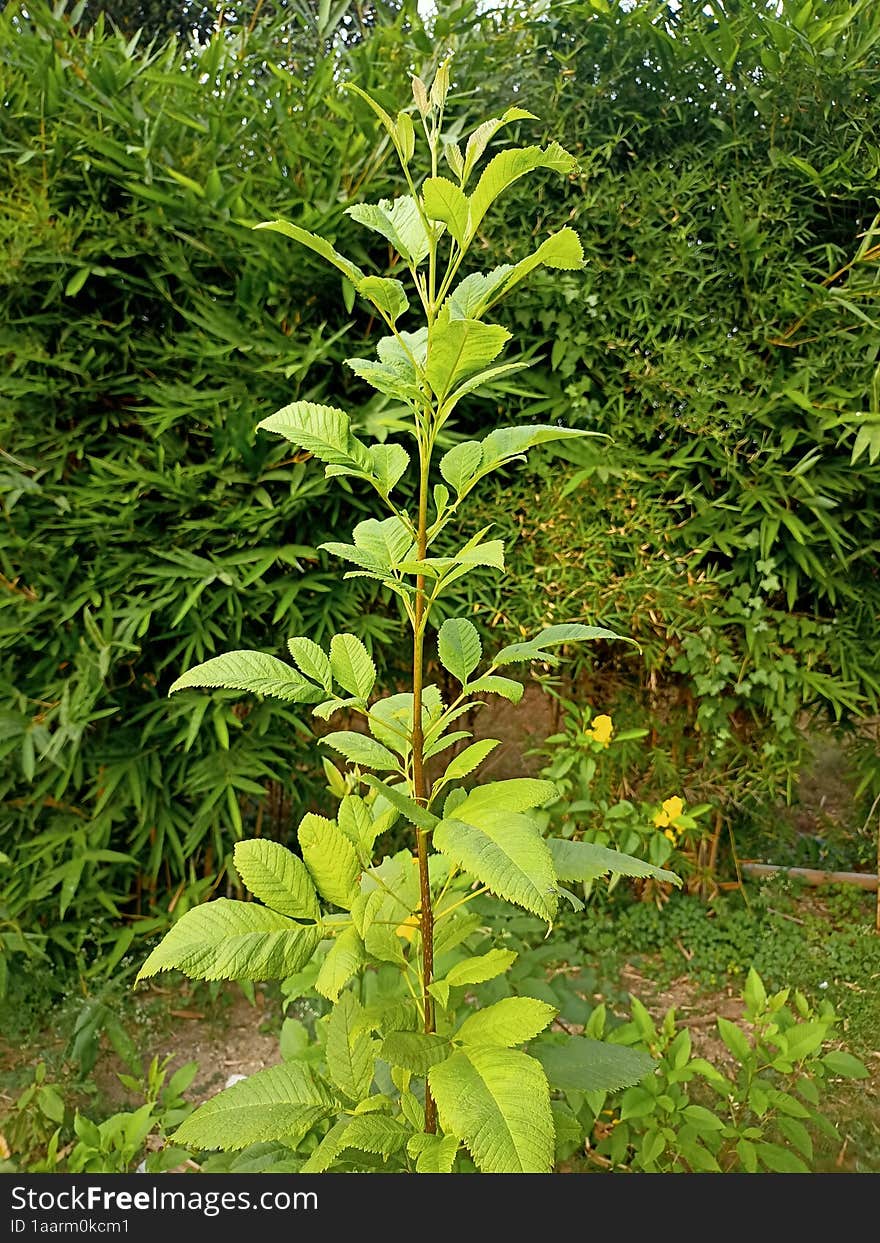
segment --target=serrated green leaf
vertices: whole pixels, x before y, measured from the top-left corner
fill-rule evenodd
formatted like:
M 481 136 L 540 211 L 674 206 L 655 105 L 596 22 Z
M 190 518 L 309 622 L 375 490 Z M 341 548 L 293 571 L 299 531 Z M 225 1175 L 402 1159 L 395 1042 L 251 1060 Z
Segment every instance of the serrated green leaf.
M 443 781 L 452 781 L 461 780 L 479 767 L 496 747 L 500 745 L 500 740 L 492 739 L 485 739 L 473 743 L 464 749 L 451 760 L 443 775 Z
M 593 843 L 582 841 L 572 841 L 560 838 L 548 838 L 547 842 L 558 879 L 564 881 L 589 881 L 608 874 L 638 878 L 649 877 L 679 886 L 683 883 L 679 876 L 645 861 Z
M 340 1154 L 349 1148 L 389 1156 L 403 1148 L 408 1132 L 395 1120 L 376 1113 L 368 1113 L 341 1120 L 334 1125 L 305 1163 L 301 1167 L 300 1172 L 306 1174 L 321 1173 L 330 1168 Z
M 372 775 L 365 775 L 364 782 L 378 791 L 412 824 L 426 831 L 431 831 L 439 822 L 439 818 L 417 803 L 399 788 L 391 786 Z
M 573 171 L 576 161 L 555 142 L 545 149 L 535 146 L 502 150 L 492 158 L 480 177 L 470 200 L 470 220 L 469 227 L 471 235 L 478 229 L 486 212 L 503 191 L 525 174 L 540 168 L 566 173 Z
M 780 1173 L 810 1173 L 809 1169 L 805 1163 L 793 1153 L 777 1144 L 769 1143 L 756 1143 L 756 1150 L 758 1158 L 771 1172 Z
M 383 520 L 369 519 L 359 522 L 352 532 L 356 547 L 365 552 L 384 568 L 391 568 L 405 558 L 413 546 L 411 533 L 406 526 L 397 516 Z
M 413 407 L 417 405 L 421 397 L 418 380 L 411 363 L 400 360 L 386 362 L 360 358 L 350 358 L 345 360 L 347 366 L 359 377 L 379 392 L 397 399 Z
M 824 1055 L 821 1060 L 825 1067 L 834 1075 L 847 1078 L 862 1079 L 869 1077 L 869 1071 L 862 1061 L 848 1052 L 832 1050 Z
M 288 1063 L 263 1070 L 225 1089 L 201 1106 L 174 1133 L 174 1141 L 188 1148 L 238 1150 L 251 1144 L 277 1141 L 294 1143 L 318 1122 L 335 1112 L 336 1102 L 325 1086 L 316 1079 L 308 1068 L 300 1064 Z
M 332 1002 L 336 1002 L 341 991 L 366 962 L 366 957 L 361 939 L 354 927 L 349 927 L 339 934 L 324 959 L 315 982 L 315 990 Z
M 555 1133 L 546 1078 L 539 1062 L 517 1050 L 493 1048 L 469 1048 L 432 1067 L 429 1073 L 429 1081 L 444 1132 L 458 1137 L 469 1150 L 478 1168 L 485 1173 L 548 1173 L 552 1168 L 555 1144 Z
M 428 253 L 430 242 L 416 204 L 412 196 L 403 196 L 390 200 L 383 199 L 377 204 L 355 204 L 345 209 L 346 213 L 353 219 L 385 237 L 409 265 L 417 266 Z
M 694 1104 L 686 1105 L 683 1111 L 685 1118 L 700 1134 L 723 1130 L 725 1124 L 718 1116 L 704 1106 Z
M 533 447 L 558 441 L 582 437 L 590 433 L 577 429 L 571 429 L 553 425 L 525 425 L 520 427 L 500 428 L 490 433 L 480 442 L 481 456 L 480 477 L 524 454 Z
M 453 1046 L 448 1038 L 432 1033 L 395 1031 L 388 1034 L 383 1042 L 381 1055 L 390 1065 L 400 1067 L 419 1075 L 425 1075 L 431 1066 L 449 1057 L 453 1051 Z
M 476 475 L 482 462 L 482 447 L 479 441 L 462 441 L 448 451 L 440 460 L 440 471 L 444 479 L 460 495 Z
M 551 855 L 537 827 L 530 818 L 522 814 L 494 811 L 468 812 L 470 819 L 464 822 L 460 806 L 454 819 L 445 819 L 435 829 L 433 841 L 436 848 L 499 896 L 517 904 L 550 922 L 556 911 L 555 874 Z
M 309 452 L 323 463 L 369 474 L 371 466 L 371 459 L 367 447 L 351 433 L 349 416 L 339 408 L 315 404 L 307 401 L 297 401 L 280 409 L 257 425 L 259 429 L 279 434 L 296 446 Z
M 398 762 L 394 755 L 374 739 L 352 731 L 338 731 L 322 736 L 321 741 L 343 754 L 350 762 L 380 771 L 397 770 Z
M 813 1145 L 811 1136 L 802 1122 L 794 1118 L 788 1117 L 777 1118 L 777 1126 L 781 1134 L 808 1160 L 813 1160 Z
M 512 264 L 502 264 L 486 273 L 472 273 L 463 279 L 450 294 L 444 306 L 452 318 L 479 318 L 483 308 L 487 307 L 500 298 L 514 268 Z
M 499 118 L 491 118 L 481 123 L 469 136 L 460 174 L 462 185 L 466 184 L 473 169 L 483 154 L 494 135 L 505 125 L 517 120 L 537 120 L 534 114 L 518 107 L 511 107 Z
M 347 794 L 341 799 L 337 814 L 337 822 L 340 829 L 359 851 L 369 851 L 374 840 L 373 829 L 373 819 L 369 808 L 366 803 L 360 796 Z
M 355 848 L 335 822 L 308 812 L 299 824 L 298 838 L 304 862 L 321 896 L 327 901 L 348 911 L 357 892 L 357 881 L 361 868 Z
M 460 380 L 487 366 L 500 354 L 511 334 L 503 327 L 475 320 L 451 319 L 445 321 L 438 319 L 432 329 L 426 366 L 427 379 L 436 396 L 441 402 Z
M 484 954 L 470 958 L 453 966 L 442 980 L 435 980 L 429 987 L 429 991 L 445 1006 L 448 1000 L 450 988 L 486 982 L 507 971 L 517 957 L 516 951 L 493 949 Z
M 401 757 L 407 757 L 411 750 L 411 735 L 413 712 L 413 698 L 412 693 L 403 692 L 380 699 L 373 703 L 370 710 L 369 724 L 370 732 L 381 744 Z M 423 700 L 423 728 L 427 729 L 428 713 Z
M 169 695 L 188 688 L 223 688 L 264 695 L 289 702 L 315 702 L 320 693 L 316 687 L 301 676 L 295 669 L 273 656 L 249 650 L 236 650 L 211 659 L 184 673 L 170 686 Z
M 356 287 L 365 275 L 358 266 L 341 254 L 326 240 L 287 221 L 278 219 L 273 221 L 257 224 L 254 228 L 258 230 L 264 230 L 276 232 L 296 241 L 310 249 L 335 266 Z
M 800 1022 L 786 1030 L 787 1046 L 785 1050 L 786 1056 L 793 1061 L 800 1061 L 819 1049 L 827 1037 L 828 1027 L 826 1023 L 818 1020 L 810 1022 Z
M 234 847 L 234 861 L 236 869 L 250 892 L 272 909 L 288 917 L 320 920 L 320 908 L 314 886 L 302 860 L 278 843 L 264 839 L 250 839 L 237 842 Z
M 742 1030 L 729 1020 L 719 1016 L 717 1023 L 719 1034 L 727 1047 L 740 1063 L 747 1061 L 751 1054 L 751 1046 Z
M 648 1054 L 636 1049 L 579 1036 L 571 1036 L 558 1044 L 548 1040 L 537 1041 L 530 1049 L 531 1054 L 540 1061 L 544 1068 L 551 1086 L 562 1091 L 615 1092 L 637 1084 L 654 1070 L 656 1063 Z
M 416 1159 L 416 1173 L 448 1174 L 452 1172 L 454 1161 L 460 1145 L 458 1139 L 453 1136 L 439 1136 L 432 1134 L 418 1134 L 411 1136 L 407 1144 L 407 1151 L 409 1156 Z
M 360 1004 L 350 991 L 340 995 L 327 1021 L 327 1037 L 325 1050 L 328 1072 L 333 1083 L 352 1101 L 359 1102 L 369 1094 L 379 1044 L 369 1034 L 368 1022 Z
M 463 247 L 468 233 L 469 205 L 467 197 L 460 188 L 446 178 L 440 177 L 429 177 L 423 182 L 422 189 L 425 213 L 429 219 L 442 221 L 456 242 Z
M 376 276 L 367 276 L 361 280 L 357 287 L 358 291 L 383 313 L 390 322 L 395 324 L 399 317 L 409 309 L 409 301 L 403 284 L 395 279 Z
M 319 684 L 328 694 L 332 692 L 332 673 L 329 658 L 318 644 L 305 637 L 294 637 L 288 639 L 288 648 L 293 659 L 303 674 Z
M 376 668 L 362 641 L 352 634 L 337 634 L 332 637 L 330 647 L 330 662 L 333 678 L 351 695 L 364 699 L 368 697 L 375 683 L 376 677 Z
M 386 497 L 398 482 L 409 466 L 410 458 L 403 446 L 395 443 L 369 445 L 372 475 L 376 483 L 377 490 Z
M 316 949 L 320 936 L 316 927 L 296 923 L 285 916 L 262 906 L 222 898 L 190 909 L 179 919 L 149 956 L 136 977 L 138 981 L 164 970 L 177 969 L 191 979 L 255 980 L 284 978 L 300 971 Z
M 484 675 L 468 686 L 468 691 L 477 694 L 498 694 L 516 705 L 521 701 L 524 691 L 523 684 L 499 675 Z
M 540 807 L 559 797 L 559 790 L 553 782 L 534 778 L 516 778 L 484 784 L 470 791 L 454 813 L 469 821 L 485 812 L 524 812 Z
M 469 275 L 451 292 L 447 302 L 452 317 L 479 318 L 532 272 L 541 266 L 565 270 L 580 270 L 584 265 L 584 255 L 580 240 L 573 230 L 567 227 L 545 239 L 533 253 L 514 265 L 507 264 L 501 265 L 485 275 L 477 273 Z
M 546 650 L 566 643 L 596 640 L 635 642 L 605 628 L 578 624 L 565 624 L 547 628 L 539 633 L 533 640 L 512 644 L 505 647 L 494 657 L 493 664 L 500 665 L 535 660 L 551 661 L 557 658 Z
M 455 1039 L 467 1045 L 509 1047 L 520 1045 L 529 1042 L 549 1025 L 557 1014 L 557 1008 L 542 1001 L 528 997 L 518 996 L 503 999 L 468 1016 L 461 1025 L 455 1035 Z
M 469 620 L 461 618 L 450 618 L 443 622 L 438 634 L 438 654 L 442 664 L 462 685 L 466 684 L 470 675 L 477 667 L 481 659 L 482 649 L 478 631 Z
M 736 1145 L 736 1150 L 744 1169 L 746 1173 L 756 1173 L 758 1168 L 757 1155 L 754 1143 L 741 1138 Z

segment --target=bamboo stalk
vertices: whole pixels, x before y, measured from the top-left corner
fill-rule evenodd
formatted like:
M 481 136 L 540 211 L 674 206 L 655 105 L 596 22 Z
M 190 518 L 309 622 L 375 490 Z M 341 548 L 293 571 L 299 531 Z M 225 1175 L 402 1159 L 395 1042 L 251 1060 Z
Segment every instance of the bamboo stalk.
M 750 876 L 766 876 L 778 874 L 786 874 L 801 880 L 810 885 L 818 886 L 828 884 L 852 884 L 869 891 L 879 890 L 880 878 L 876 875 L 869 873 L 834 871 L 751 862 L 743 862 L 741 866 L 744 873 Z

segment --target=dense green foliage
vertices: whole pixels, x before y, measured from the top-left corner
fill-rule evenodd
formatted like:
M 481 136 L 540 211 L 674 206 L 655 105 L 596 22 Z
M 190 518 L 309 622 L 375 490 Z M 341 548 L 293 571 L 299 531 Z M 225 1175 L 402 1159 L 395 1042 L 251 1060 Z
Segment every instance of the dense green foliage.
M 334 76 L 354 76 L 396 112 L 408 68 L 429 72 L 430 47 L 412 5 L 379 5 L 355 39 L 340 5 L 318 30 L 305 4 L 296 23 L 235 25 L 202 47 L 135 45 L 80 18 L 75 30 L 37 5 L 7 6 L 0 23 L 3 394 L 0 398 L 4 522 L 0 635 L 2 850 L 11 861 L 2 901 L 3 949 L 83 956 L 104 971 L 150 923 L 114 918 L 179 909 L 208 889 L 248 823 L 282 839 L 321 792 L 303 773 L 296 710 L 267 704 L 242 708 L 225 692 L 198 704 L 163 702 L 173 671 L 232 646 L 273 647 L 280 627 L 316 636 L 342 626 L 372 645 L 396 616 L 386 593 L 341 584 L 316 545 L 350 526 L 360 506 L 302 465 L 278 473 L 286 452 L 253 432 L 259 412 L 298 398 L 354 404 L 372 435 L 396 426 L 395 402 L 376 398 L 339 364 L 377 331 L 361 306 L 340 314 L 338 277 L 247 223 L 281 214 L 331 236 L 360 262 L 364 236 L 343 212 L 350 199 L 388 194 L 388 147 L 362 101 L 336 93 Z M 636 693 L 628 723 L 651 724 L 695 798 L 750 789 L 760 765 L 783 777 L 798 748 L 795 724 L 806 707 L 853 715 L 869 707 L 878 681 L 876 541 L 880 430 L 876 296 L 880 14 L 872 3 L 683 5 L 559 3 L 532 17 L 522 5 L 440 19 L 439 36 L 457 44 L 455 98 L 463 122 L 509 103 L 511 63 L 533 111 L 582 161 L 582 180 L 542 191 L 541 214 L 575 221 L 588 258 L 587 279 L 547 278 L 516 303 L 516 333 L 540 363 L 472 402 L 456 431 L 526 418 L 573 422 L 611 434 L 611 444 L 571 451 L 580 475 L 500 483 L 474 520 L 522 536 L 508 558 L 522 586 L 503 601 L 478 588 L 495 629 L 590 615 L 643 642 L 644 658 L 607 652 L 590 694 L 599 711 Z M 526 208 L 514 187 L 485 258 L 503 262 Z

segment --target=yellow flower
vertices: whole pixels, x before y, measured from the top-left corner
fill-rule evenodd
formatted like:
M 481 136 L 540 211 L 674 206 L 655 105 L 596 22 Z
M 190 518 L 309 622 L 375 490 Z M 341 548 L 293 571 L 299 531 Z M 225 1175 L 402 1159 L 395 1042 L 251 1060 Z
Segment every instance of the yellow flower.
M 596 742 L 606 747 L 609 745 L 614 731 L 612 719 L 610 716 L 603 714 L 596 716 L 593 720 L 592 727 L 586 731 L 587 735 Z
M 653 824 L 659 828 L 664 828 L 675 822 L 682 814 L 684 810 L 684 801 L 676 795 L 663 802 L 661 810 L 656 813 L 653 819 Z
M 676 841 L 676 836 L 673 830 L 667 828 L 664 831 L 664 836 L 674 845 Z
M 395 930 L 396 934 L 410 942 L 412 942 L 415 932 L 420 928 L 420 921 L 418 915 L 411 915 L 400 925 Z

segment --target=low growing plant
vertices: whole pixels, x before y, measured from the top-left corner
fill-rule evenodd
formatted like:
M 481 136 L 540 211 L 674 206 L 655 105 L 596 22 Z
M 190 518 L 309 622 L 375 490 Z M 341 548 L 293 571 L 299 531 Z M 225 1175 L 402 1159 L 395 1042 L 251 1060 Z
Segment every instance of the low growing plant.
M 154 1056 L 144 1076 L 119 1075 L 122 1084 L 143 1102 L 134 1110 L 120 1111 L 96 1123 L 66 1099 L 63 1085 L 47 1081 L 45 1063 L 36 1065 L 31 1083 L 27 1085 L 4 1116 L 0 1116 L 0 1173 L 23 1171 L 30 1173 L 127 1173 L 140 1163 L 147 1172 L 156 1173 L 178 1166 L 190 1157 L 187 1151 L 166 1143 L 168 1133 L 178 1127 L 194 1107 L 183 1096 L 198 1071 L 197 1063 L 187 1063 L 168 1076 L 169 1057 L 161 1061 Z M 156 1141 L 152 1148 L 146 1142 L 151 1135 Z
M 639 1000 L 632 1000 L 632 1020 L 614 1030 L 611 1038 L 631 1048 L 642 1048 L 660 1061 L 655 1074 L 613 1098 L 600 1093 L 572 1102 L 578 1110 L 570 1120 L 577 1118 L 586 1131 L 588 1150 L 609 1166 L 645 1172 L 756 1172 L 807 1173 L 814 1158 L 814 1138 L 817 1132 L 840 1143 L 840 1135 L 821 1110 L 828 1078 L 866 1079 L 869 1071 L 854 1055 L 829 1047 L 839 1018 L 826 1000 L 815 1010 L 801 992 L 787 988 L 768 995 L 759 974 L 751 968 L 743 990 L 744 1020 L 751 1029 L 751 1039 L 741 1025 L 723 1017 L 717 1018 L 718 1033 L 728 1052 L 728 1063 L 722 1065 L 694 1055 L 690 1028 L 678 1024 L 671 1008 L 658 1027 Z M 593 1012 L 586 1030 L 595 1037 L 605 1034 L 606 1012 L 602 1005 Z
M 485 317 L 497 303 L 538 267 L 576 271 L 584 265 L 580 240 L 569 227 L 552 234 L 521 261 L 461 276 L 491 206 L 504 189 L 536 169 L 571 175 L 576 161 L 557 144 L 505 148 L 488 161 L 469 193 L 468 185 L 492 137 L 507 126 L 536 119 L 520 107 L 480 124 L 461 147 L 443 127 L 450 69 L 445 61 L 430 88 L 413 78 L 414 110 L 393 117 L 357 87 L 351 87 L 376 113 L 399 159 L 408 192 L 392 201 L 349 206 L 348 214 L 380 236 L 393 255 L 392 276 L 367 274 L 326 240 L 284 220 L 261 225 L 315 251 L 342 272 L 344 289 L 365 299 L 387 332 L 377 343 L 377 358 L 352 358 L 348 364 L 360 379 L 406 408 L 413 457 L 400 442 L 367 443 L 356 437 L 346 411 L 296 400 L 259 424 L 325 464 L 326 475 L 373 489 L 390 516 L 360 521 L 350 542 L 323 546 L 350 566 L 346 577 L 377 579 L 399 602 L 413 640 L 411 690 L 378 695 L 374 662 L 357 636 L 337 633 L 326 649 L 302 635 L 287 640 L 293 666 L 266 652 L 237 651 L 209 660 L 181 676 L 170 689 L 222 687 L 310 705 L 320 721 L 342 713 L 344 726 L 321 739 L 351 765 L 335 819 L 307 813 L 297 828 L 301 858 L 271 840 L 237 842 L 234 861 L 246 886 L 264 905 L 221 899 L 188 910 L 150 955 L 139 977 L 175 968 L 196 979 L 289 979 L 315 961 L 313 987 L 334 1005 L 326 1024 L 325 1075 L 303 1058 L 261 1071 L 202 1105 L 178 1130 L 177 1143 L 209 1149 L 240 1149 L 256 1142 L 321 1137 L 302 1169 L 322 1171 L 342 1160 L 369 1170 L 378 1155 L 400 1168 L 449 1173 L 462 1144 L 483 1172 L 547 1172 L 553 1167 L 556 1135 L 549 1088 L 558 1074 L 613 1091 L 650 1070 L 650 1058 L 574 1036 L 548 1065 L 519 1048 L 550 1027 L 557 1011 L 541 999 L 517 995 L 454 1021 L 455 1006 L 467 988 L 506 972 L 516 955 L 496 947 L 475 956 L 464 946 L 480 921 L 466 908 L 486 890 L 552 923 L 567 885 L 610 873 L 676 879 L 650 864 L 590 843 L 543 837 L 534 812 L 557 795 L 552 782 L 523 778 L 465 788 L 498 740 L 471 742 L 449 759 L 450 749 L 472 737 L 456 723 L 488 694 L 519 702 L 523 685 L 506 675 L 510 665 L 555 661 L 564 644 L 620 638 L 609 629 L 577 622 L 553 625 L 484 659 L 478 631 L 467 617 L 446 616 L 436 636 L 438 661 L 461 688 L 448 704 L 426 677 L 430 628 L 448 589 L 469 574 L 504 568 L 504 546 L 483 529 L 459 547 L 454 528 L 463 504 L 482 478 L 521 459 L 530 448 L 584 434 L 555 425 L 508 426 L 456 444 L 439 460 L 439 480 L 431 475 L 436 441 L 463 399 L 530 364 L 521 359 L 498 361 L 512 334 Z M 416 847 L 385 858 L 375 844 L 401 818 L 411 826 Z M 394 490 L 413 463 L 417 472 L 416 510 L 404 509 Z M 416 125 L 427 148 L 425 176 L 418 173 Z M 410 292 L 396 276 L 409 273 Z

